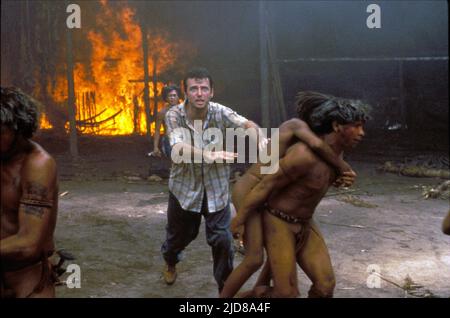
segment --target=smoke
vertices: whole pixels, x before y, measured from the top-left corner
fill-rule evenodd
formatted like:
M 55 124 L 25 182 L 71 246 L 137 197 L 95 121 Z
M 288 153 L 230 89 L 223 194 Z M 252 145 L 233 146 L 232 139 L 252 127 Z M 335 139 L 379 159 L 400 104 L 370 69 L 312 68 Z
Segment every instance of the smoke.
M 416 56 L 448 56 L 448 5 L 446 1 L 377 1 L 381 9 L 381 29 L 368 29 L 366 23 L 368 1 L 266 1 L 269 24 L 276 50 L 281 77 L 281 83 L 288 114 L 295 115 L 291 110 L 296 91 L 308 89 L 344 97 L 364 99 L 379 109 L 385 108 L 400 95 L 400 77 L 399 62 L 282 62 L 299 58 L 316 57 L 330 58 L 341 57 L 393 57 Z M 215 80 L 215 100 L 231 107 L 250 119 L 260 122 L 259 31 L 259 1 L 128 1 L 127 5 L 136 9 L 136 19 L 153 30 L 160 29 L 170 34 L 170 40 L 181 44 L 177 52 L 180 56 L 177 63 L 186 65 L 173 69 L 187 69 L 191 65 L 202 65 L 208 68 Z M 448 100 L 447 79 L 448 60 L 432 66 L 426 62 L 408 62 L 403 64 L 405 100 L 412 101 L 422 92 L 429 103 L 444 105 Z M 18 64 L 17 55 L 6 50 L 17 47 L 14 43 L 14 21 L 21 21 L 20 6 L 13 1 L 2 1 L 2 82 L 14 73 L 10 65 Z M 91 28 L 95 9 L 83 13 L 83 27 Z M 179 84 L 183 72 L 171 72 L 173 78 L 166 79 Z M 195 56 L 188 52 L 190 46 L 195 50 Z M 39 12 L 30 10 L 31 18 Z M 34 1 L 32 6 L 36 6 L 42 1 Z M 442 73 L 437 74 L 435 69 L 443 69 Z M 82 9 L 90 6 L 83 2 Z M 111 0 L 111 5 L 118 7 L 115 2 Z M 420 66 L 421 72 L 414 71 Z M 101 5 L 95 4 L 94 9 Z M 426 81 L 419 79 L 425 77 Z

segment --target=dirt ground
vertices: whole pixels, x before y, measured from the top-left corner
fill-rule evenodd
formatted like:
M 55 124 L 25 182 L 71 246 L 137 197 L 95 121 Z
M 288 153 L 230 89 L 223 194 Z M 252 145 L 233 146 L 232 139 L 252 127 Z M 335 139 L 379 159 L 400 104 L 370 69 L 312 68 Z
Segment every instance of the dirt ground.
M 178 267 L 179 275 L 174 286 L 167 286 L 160 277 L 164 262 L 159 251 L 165 237 L 166 213 L 168 195 L 167 178 L 160 181 L 147 181 L 149 174 L 167 175 L 167 163 L 156 162 L 144 156 L 150 148 L 144 137 L 80 139 L 80 158 L 75 161 L 67 154 L 65 141 L 41 135 L 38 139 L 55 157 L 59 165 L 60 189 L 59 216 L 55 235 L 57 247 L 66 249 L 76 256 L 75 263 L 81 267 L 81 288 L 68 289 L 65 285 L 57 288 L 57 297 L 217 297 L 217 287 L 212 274 L 212 258 L 210 249 L 206 242 L 203 223 L 197 239 L 188 246 Z M 450 237 L 441 233 L 442 220 L 449 209 L 449 201 L 441 199 L 423 199 L 422 186 L 437 185 L 444 180 L 433 178 L 415 178 L 380 172 L 376 169 L 385 159 L 392 159 L 393 154 L 373 156 L 377 148 L 372 151 L 348 156 L 348 160 L 358 174 L 357 182 L 349 192 L 343 194 L 332 188 L 317 209 L 315 216 L 329 248 L 336 277 L 335 297 L 343 298 L 354 297 L 396 298 L 407 297 L 450 297 Z M 299 269 L 300 297 L 306 297 L 311 282 Z M 249 289 L 255 281 L 255 275 L 242 289 Z M 235 265 L 243 259 L 238 251 L 235 256 Z M 405 153 L 398 150 L 396 157 L 402 157 Z M 368 272 L 374 268 L 378 274 Z

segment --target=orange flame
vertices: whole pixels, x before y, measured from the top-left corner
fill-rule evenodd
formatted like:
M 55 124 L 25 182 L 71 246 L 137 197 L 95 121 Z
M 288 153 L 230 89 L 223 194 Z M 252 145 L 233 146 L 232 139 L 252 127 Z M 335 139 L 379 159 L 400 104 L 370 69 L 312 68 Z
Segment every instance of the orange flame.
M 49 121 L 45 113 L 42 113 L 41 117 L 40 115 L 40 123 L 39 125 L 40 129 L 44 130 L 48 129 L 52 129 L 53 127 L 51 123 Z
M 147 130 L 143 96 L 144 82 L 142 39 L 141 30 L 138 24 L 133 20 L 135 12 L 132 8 L 125 7 L 118 10 L 112 10 L 108 5 L 107 1 L 101 1 L 102 12 L 97 15 L 96 22 L 99 26 L 95 31 L 91 31 L 86 35 L 92 46 L 92 53 L 89 64 L 75 63 L 74 74 L 76 105 L 76 116 L 79 132 L 87 134 L 110 135 L 124 135 L 134 133 L 145 134 Z M 152 32 L 147 39 L 149 55 L 148 62 L 150 78 L 155 66 L 157 75 L 164 71 L 175 63 L 177 45 L 166 41 L 164 34 Z M 55 101 L 60 103 L 67 101 L 67 80 L 63 74 L 57 78 L 56 85 L 50 93 Z M 149 83 L 149 93 L 151 108 L 155 105 L 154 99 L 161 91 L 164 85 L 161 81 L 156 84 L 156 94 L 153 83 Z M 162 109 L 163 101 L 158 101 L 156 109 Z M 152 135 L 155 129 L 154 123 L 150 128 Z

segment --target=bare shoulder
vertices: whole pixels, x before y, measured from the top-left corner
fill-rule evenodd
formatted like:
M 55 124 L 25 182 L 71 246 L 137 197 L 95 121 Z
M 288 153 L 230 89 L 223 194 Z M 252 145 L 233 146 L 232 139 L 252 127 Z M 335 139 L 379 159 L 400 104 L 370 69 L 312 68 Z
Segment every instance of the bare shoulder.
M 41 181 L 44 183 L 52 182 L 56 178 L 57 168 L 56 162 L 52 156 L 41 146 L 35 142 L 31 142 L 32 144 L 32 148 L 27 157 L 22 168 L 22 175 L 25 180 L 32 180 Z

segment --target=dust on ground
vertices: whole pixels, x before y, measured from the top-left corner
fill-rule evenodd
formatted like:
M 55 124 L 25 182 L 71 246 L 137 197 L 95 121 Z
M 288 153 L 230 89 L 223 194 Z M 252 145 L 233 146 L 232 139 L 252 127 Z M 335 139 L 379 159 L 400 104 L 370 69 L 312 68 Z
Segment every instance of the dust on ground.
M 65 285 L 57 288 L 57 297 L 218 297 L 217 287 L 212 274 L 212 257 L 210 248 L 206 242 L 203 223 L 198 237 L 185 250 L 183 259 L 177 267 L 179 275 L 175 285 L 167 286 L 160 277 L 164 263 L 159 249 L 165 238 L 166 212 L 168 196 L 167 177 L 168 163 L 144 156 L 151 148 L 143 137 L 80 139 L 80 158 L 75 161 L 68 154 L 65 141 L 41 136 L 39 142 L 54 155 L 58 163 L 60 180 L 60 194 L 58 222 L 55 235 L 58 248 L 64 248 L 77 256 L 74 262 L 81 267 L 81 288 L 68 289 Z M 375 168 L 385 159 L 366 152 L 364 156 L 356 152 L 349 155 L 349 161 L 358 174 L 357 182 L 350 192 L 342 193 L 332 188 L 317 209 L 315 216 L 329 249 L 336 277 L 335 297 L 450 297 L 450 237 L 441 233 L 441 223 L 449 208 L 449 200 L 422 198 L 423 187 L 437 185 L 444 180 L 433 178 L 413 178 L 378 172 Z M 306 297 L 311 281 L 299 270 L 300 297 Z M 154 173 L 164 176 L 163 181 L 148 181 L 147 176 Z M 256 278 L 255 274 L 242 289 L 250 289 Z M 235 253 L 235 265 L 242 261 L 242 254 Z

